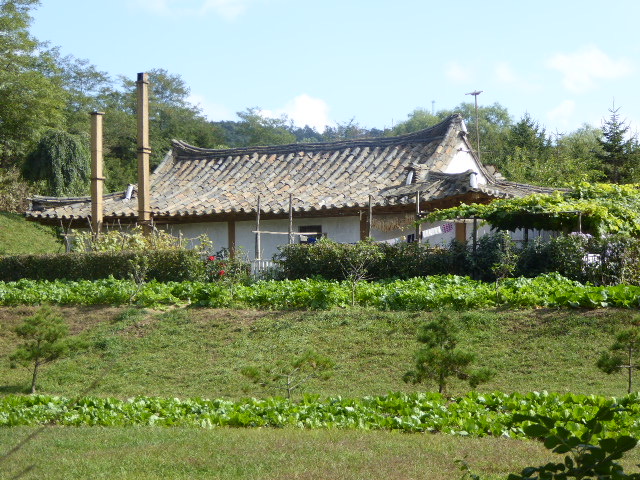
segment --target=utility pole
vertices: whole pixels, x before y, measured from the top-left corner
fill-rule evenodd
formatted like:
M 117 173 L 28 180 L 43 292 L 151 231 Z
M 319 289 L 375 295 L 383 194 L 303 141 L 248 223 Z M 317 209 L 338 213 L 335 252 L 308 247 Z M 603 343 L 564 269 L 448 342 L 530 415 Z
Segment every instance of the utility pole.
M 467 95 L 472 95 L 474 96 L 475 104 L 475 115 L 476 131 L 477 147 L 477 151 L 478 159 L 480 160 L 481 155 L 480 150 L 480 138 L 479 133 L 478 110 L 478 105 L 477 96 L 483 92 L 484 91 L 479 91 L 478 90 L 471 92 L 465 94 Z

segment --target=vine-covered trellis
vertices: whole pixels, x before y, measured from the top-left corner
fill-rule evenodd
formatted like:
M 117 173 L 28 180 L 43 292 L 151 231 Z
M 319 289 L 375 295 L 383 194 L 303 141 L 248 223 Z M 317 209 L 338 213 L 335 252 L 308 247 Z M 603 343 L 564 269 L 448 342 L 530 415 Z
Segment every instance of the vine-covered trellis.
M 550 194 L 534 194 L 520 198 L 498 199 L 489 204 L 462 204 L 456 207 L 432 212 L 422 218 L 420 222 L 430 222 L 458 218 L 477 218 L 489 222 L 494 228 L 513 231 L 519 228 L 559 231 L 583 231 L 599 236 L 611 234 L 621 234 L 640 237 L 640 184 L 629 184 L 625 185 L 578 183 L 570 189 L 558 191 Z

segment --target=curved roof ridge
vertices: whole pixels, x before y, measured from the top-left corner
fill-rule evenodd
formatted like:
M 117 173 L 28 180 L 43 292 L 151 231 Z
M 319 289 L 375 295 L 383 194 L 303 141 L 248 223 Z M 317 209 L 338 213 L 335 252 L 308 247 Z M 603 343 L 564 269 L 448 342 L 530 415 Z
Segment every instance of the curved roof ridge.
M 180 140 L 172 140 L 174 150 L 178 150 L 178 156 L 222 156 L 235 155 L 285 153 L 308 151 L 332 150 L 349 148 L 379 146 L 383 147 L 414 142 L 429 142 L 445 137 L 454 124 L 462 124 L 462 116 L 458 114 L 453 114 L 435 125 L 418 131 L 397 136 L 365 138 L 327 142 L 297 143 L 280 145 L 240 147 L 223 149 L 213 149 L 196 147 Z

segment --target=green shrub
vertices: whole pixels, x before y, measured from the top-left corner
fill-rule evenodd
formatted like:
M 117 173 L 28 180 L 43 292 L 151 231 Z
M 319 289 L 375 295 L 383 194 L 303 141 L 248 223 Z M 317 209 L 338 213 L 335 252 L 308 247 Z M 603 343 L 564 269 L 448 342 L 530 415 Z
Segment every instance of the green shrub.
M 640 239 L 632 237 L 620 235 L 606 237 L 594 245 L 593 252 L 600 255 L 600 262 L 592 266 L 589 272 L 589 280 L 596 284 L 609 285 L 613 285 L 623 283 L 633 285 L 640 285 Z
M 353 264 L 365 247 L 369 248 L 373 245 L 380 253 L 367 267 L 367 278 L 372 280 L 391 279 L 397 278 L 402 279 L 438 275 L 452 275 L 467 276 L 483 281 L 494 282 L 497 276 L 532 277 L 555 272 L 572 280 L 599 285 L 616 285 L 622 283 L 640 286 L 640 239 L 626 236 L 610 236 L 598 239 L 589 235 L 576 233 L 560 235 L 549 240 L 535 239 L 516 249 L 503 230 L 480 237 L 474 253 L 471 245 L 454 241 L 448 247 L 432 247 L 427 244 L 415 243 L 399 243 L 393 245 L 382 243 L 359 242 L 355 244 L 340 244 L 325 240 L 312 244 L 295 244 L 282 246 L 275 259 L 281 267 L 285 278 L 296 279 L 320 277 L 330 280 L 343 280 L 349 276 L 343 265 Z M 510 266 L 507 276 L 504 270 L 502 266 Z M 589 254 L 596 255 L 587 261 Z
M 320 277 L 333 280 L 343 280 L 349 277 L 350 266 L 356 265 L 366 252 L 371 259 L 367 266 L 367 278 L 372 279 L 399 278 L 405 279 L 420 276 L 456 274 L 469 274 L 469 253 L 463 244 L 453 242 L 448 248 L 436 247 L 418 243 L 402 243 L 393 245 L 364 241 L 353 244 L 342 244 L 326 240 L 322 240 L 314 244 L 295 244 L 280 246 L 280 252 L 274 257 L 281 267 L 286 278 L 293 279 Z M 373 255 L 372 246 L 378 251 Z
M 71 280 L 95 280 L 112 276 L 117 279 L 129 279 L 134 273 L 134 266 L 139 258 L 145 258 L 147 263 L 146 280 L 154 279 L 162 282 L 171 281 L 204 280 L 205 267 L 197 252 L 188 250 L 153 250 L 145 252 L 76 252 L 59 254 L 0 256 L 0 280 L 8 283 L 22 279 L 45 280 L 51 281 L 60 279 Z
M 239 252 L 232 256 L 228 248 L 223 248 L 214 254 L 206 257 L 205 262 L 205 278 L 209 281 L 220 281 L 236 283 L 248 283 L 251 278 L 251 264 L 244 258 L 247 256 Z
M 585 262 L 585 258 L 589 252 L 591 243 L 592 236 L 585 234 L 571 234 L 567 235 L 562 235 L 552 239 L 550 243 L 551 268 L 555 271 L 566 277 L 583 282 L 587 280 L 588 276 Z
M 552 256 L 552 242 L 543 240 L 541 237 L 537 237 L 523 246 L 519 253 L 518 263 L 516 271 L 518 276 L 534 277 L 548 272 L 553 271 Z

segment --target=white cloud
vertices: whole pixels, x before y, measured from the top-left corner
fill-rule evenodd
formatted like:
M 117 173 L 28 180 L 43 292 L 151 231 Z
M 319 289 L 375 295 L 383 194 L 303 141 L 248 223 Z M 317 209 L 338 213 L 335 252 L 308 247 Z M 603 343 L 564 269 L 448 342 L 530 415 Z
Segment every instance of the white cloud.
M 202 95 L 191 93 L 188 98 L 188 102 L 199 107 L 208 120 L 213 121 L 232 120 L 235 116 L 235 112 L 224 106 L 216 103 L 210 102 Z
M 553 109 L 547 113 L 547 117 L 549 121 L 558 126 L 562 128 L 566 128 L 570 125 L 570 121 L 572 116 L 575 111 L 576 103 L 572 100 L 564 100 Z
M 285 115 L 292 120 L 295 125 L 301 127 L 308 125 L 314 128 L 320 132 L 324 131 L 325 126 L 334 124 L 329 117 L 329 106 L 324 100 L 312 97 L 307 94 L 302 94 L 297 96 L 292 100 L 286 103 L 284 107 L 274 110 L 261 110 L 261 114 L 268 117 L 276 118 Z
M 445 70 L 445 74 L 447 78 L 457 83 L 466 83 L 470 82 L 473 78 L 473 74 L 471 68 L 463 65 L 457 61 L 451 61 L 446 65 Z
M 201 13 L 205 14 L 211 11 L 228 20 L 233 20 L 245 12 L 248 7 L 249 0 L 206 0 L 201 8 Z
M 248 6 L 253 0 L 135 0 L 136 4 L 146 10 L 158 15 L 167 16 L 200 16 L 205 15 L 211 12 L 227 20 L 233 20 L 242 14 L 247 10 Z
M 611 58 L 595 46 L 588 46 L 572 53 L 558 53 L 552 56 L 547 62 L 547 67 L 560 72 L 563 76 L 563 86 L 572 93 L 584 93 L 594 88 L 598 79 L 615 79 L 623 77 L 632 72 L 633 68 L 631 61 L 624 58 L 615 60 Z
M 540 85 L 529 80 L 528 77 L 522 76 L 515 72 L 509 63 L 503 61 L 496 64 L 494 71 L 494 76 L 498 82 L 514 88 L 519 91 L 529 93 L 540 91 Z

